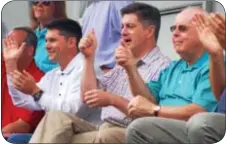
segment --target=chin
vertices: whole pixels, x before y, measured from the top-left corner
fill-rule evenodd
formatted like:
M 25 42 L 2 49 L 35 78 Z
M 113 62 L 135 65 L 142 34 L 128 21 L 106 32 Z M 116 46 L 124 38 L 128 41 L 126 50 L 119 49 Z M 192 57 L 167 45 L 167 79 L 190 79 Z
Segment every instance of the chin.
M 49 57 L 49 60 L 52 62 L 56 62 L 56 59 L 51 57 Z

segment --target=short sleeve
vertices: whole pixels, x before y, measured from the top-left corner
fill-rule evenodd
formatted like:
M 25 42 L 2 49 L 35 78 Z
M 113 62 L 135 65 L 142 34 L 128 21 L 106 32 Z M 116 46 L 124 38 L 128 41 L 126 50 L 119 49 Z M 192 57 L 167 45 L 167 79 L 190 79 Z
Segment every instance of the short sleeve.
M 149 90 L 154 98 L 155 98 L 155 99 L 158 104 L 160 99 L 159 96 L 160 98 L 159 94 L 163 84 L 168 74 L 169 68 L 165 68 L 167 69 L 164 69 L 161 71 L 159 76 L 157 80 L 151 81 L 150 82 L 146 84 L 149 89 Z
M 217 107 L 217 102 L 213 93 L 211 89 L 211 87 L 209 77 L 209 69 L 206 68 L 206 70 L 200 74 L 200 76 L 197 83 L 197 87 L 192 99 L 192 102 L 203 107 L 206 111 L 211 112 L 215 112 Z

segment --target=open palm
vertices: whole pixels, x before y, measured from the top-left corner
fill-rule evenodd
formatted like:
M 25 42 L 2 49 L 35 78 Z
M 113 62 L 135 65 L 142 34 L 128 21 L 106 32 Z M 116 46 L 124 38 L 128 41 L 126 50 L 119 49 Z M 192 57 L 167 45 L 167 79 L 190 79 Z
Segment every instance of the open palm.
M 13 38 L 9 36 L 8 38 L 4 39 L 4 43 L 3 47 L 4 45 L 3 53 L 4 59 L 5 61 L 12 60 L 18 60 L 20 56 L 21 56 L 23 51 L 25 47 L 25 43 L 23 43 L 23 44 L 19 46 L 19 45 Z
M 194 23 L 196 27 L 199 38 L 203 45 L 209 53 L 215 53 L 219 51 L 220 50 L 222 50 L 222 48 L 214 33 L 212 32 L 209 24 L 207 19 L 204 15 L 198 14 L 196 14 L 193 20 L 194 20 Z

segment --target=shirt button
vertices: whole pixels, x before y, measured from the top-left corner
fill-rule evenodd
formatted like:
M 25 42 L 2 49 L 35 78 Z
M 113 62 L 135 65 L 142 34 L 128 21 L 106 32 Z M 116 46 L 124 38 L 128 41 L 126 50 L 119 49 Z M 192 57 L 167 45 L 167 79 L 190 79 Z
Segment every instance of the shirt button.
M 58 95 L 61 96 L 61 94 Z
M 61 81 L 60 83 L 61 87 L 63 84 Z
M 61 73 L 62 77 L 64 74 L 65 73 Z

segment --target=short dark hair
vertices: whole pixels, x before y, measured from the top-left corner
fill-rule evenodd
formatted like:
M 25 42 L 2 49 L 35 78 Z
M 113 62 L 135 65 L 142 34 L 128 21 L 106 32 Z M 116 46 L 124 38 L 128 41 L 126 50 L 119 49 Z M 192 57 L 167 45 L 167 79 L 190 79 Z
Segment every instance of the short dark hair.
M 136 14 L 138 18 L 144 27 L 145 26 L 154 25 L 156 29 L 155 32 L 155 38 L 157 42 L 158 38 L 158 37 L 161 24 L 161 18 L 160 11 L 155 7 L 151 5 L 143 3 L 135 2 L 121 9 L 121 15 L 124 16 L 126 14 Z
M 59 19 L 52 22 L 46 25 L 46 28 L 50 30 L 53 29 L 59 30 L 61 35 L 62 35 L 68 38 L 71 37 L 75 37 L 77 41 L 77 47 L 78 45 L 78 44 L 82 36 L 82 31 L 81 27 L 79 23 L 73 20 L 66 18 L 62 19 Z
M 35 55 L 35 51 L 37 46 L 37 40 L 38 42 L 36 34 L 34 32 L 31 28 L 27 27 L 16 27 L 12 29 L 15 30 L 20 30 L 26 32 L 27 35 L 26 36 L 25 40 L 23 41 L 25 41 L 27 45 L 32 45 L 34 47 L 34 51 L 33 55 Z

